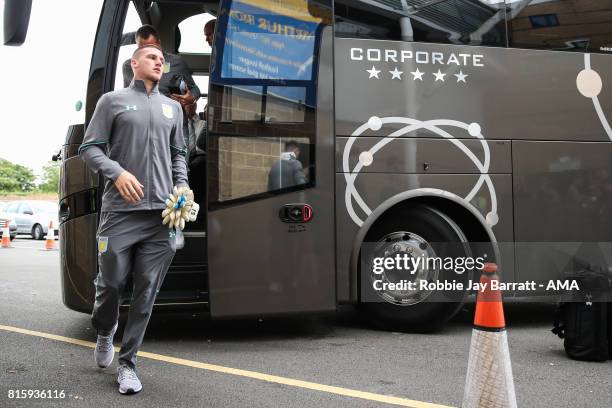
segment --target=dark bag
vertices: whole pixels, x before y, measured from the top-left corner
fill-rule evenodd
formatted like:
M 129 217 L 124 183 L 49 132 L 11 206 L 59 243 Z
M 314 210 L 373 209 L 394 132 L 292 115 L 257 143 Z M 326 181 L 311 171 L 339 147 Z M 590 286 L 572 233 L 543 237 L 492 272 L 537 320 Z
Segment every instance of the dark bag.
M 174 74 L 168 82 L 168 89 L 171 94 L 177 94 L 181 95 L 186 93 L 187 87 L 185 80 L 183 75 L 179 74 Z
M 555 320 L 555 327 L 552 332 L 564 339 L 564 346 L 566 354 L 573 359 L 587 361 L 603 361 L 607 360 L 609 355 L 608 315 L 607 304 L 600 302 L 585 302 L 581 303 L 573 302 L 567 302 L 559 305 L 557 312 L 559 318 Z
M 596 271 L 583 271 L 571 278 L 577 281 L 580 288 L 578 293 L 568 294 L 569 301 L 559 303 L 555 315 L 554 327 L 551 331 L 564 339 L 564 346 L 566 354 L 573 359 L 587 361 L 605 361 L 612 356 L 612 308 L 607 301 L 607 293 L 609 286 L 609 281 L 607 275 Z

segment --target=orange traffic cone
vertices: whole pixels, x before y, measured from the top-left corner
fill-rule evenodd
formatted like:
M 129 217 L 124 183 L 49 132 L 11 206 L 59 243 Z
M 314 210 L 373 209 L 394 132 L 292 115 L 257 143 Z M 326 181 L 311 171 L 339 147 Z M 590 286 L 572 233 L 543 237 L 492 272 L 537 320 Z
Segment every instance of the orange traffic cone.
M 496 264 L 488 263 L 484 265 L 479 285 L 482 289 L 478 292 L 475 316 L 469 355 L 468 368 L 464 394 L 462 408 L 516 408 L 517 405 L 507 338 L 501 293 L 498 289 L 494 290 L 490 287 L 493 281 L 499 281 Z
M 5 221 L 2 227 L 2 234 L 1 247 L 4 248 L 9 248 L 11 247 L 10 238 L 10 231 L 9 226 L 7 221 Z
M 55 244 L 55 235 L 53 227 L 53 223 L 54 222 L 50 221 L 46 238 L 45 247 L 46 250 L 54 250 L 56 249 Z

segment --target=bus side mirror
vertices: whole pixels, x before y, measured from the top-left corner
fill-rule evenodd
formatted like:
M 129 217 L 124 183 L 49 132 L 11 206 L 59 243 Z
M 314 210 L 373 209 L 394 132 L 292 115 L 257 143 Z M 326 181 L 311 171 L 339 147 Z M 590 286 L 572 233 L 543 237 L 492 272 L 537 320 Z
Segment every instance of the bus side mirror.
M 4 45 L 15 46 L 19 46 L 23 44 L 25 40 L 29 24 L 32 2 L 32 0 L 4 0 L 4 14 L 3 18 L 4 30 Z

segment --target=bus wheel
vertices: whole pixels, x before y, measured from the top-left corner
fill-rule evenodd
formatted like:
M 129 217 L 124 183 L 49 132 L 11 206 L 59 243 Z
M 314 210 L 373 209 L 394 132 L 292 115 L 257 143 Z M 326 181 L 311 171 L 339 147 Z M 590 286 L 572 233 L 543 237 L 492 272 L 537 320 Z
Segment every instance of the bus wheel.
M 391 211 L 372 227 L 367 236 L 361 252 L 363 258 L 360 267 L 361 307 L 376 326 L 386 329 L 421 332 L 430 331 L 440 327 L 459 311 L 466 297 L 468 280 L 472 278 L 473 272 L 463 267 L 466 258 L 471 257 L 471 251 L 465 235 L 454 221 L 437 209 L 423 204 Z M 395 263 L 384 265 L 380 260 L 393 259 Z
M 35 224 L 33 228 L 32 229 L 31 235 L 34 240 L 42 240 L 44 235 L 44 232 L 42 226 L 39 224 Z

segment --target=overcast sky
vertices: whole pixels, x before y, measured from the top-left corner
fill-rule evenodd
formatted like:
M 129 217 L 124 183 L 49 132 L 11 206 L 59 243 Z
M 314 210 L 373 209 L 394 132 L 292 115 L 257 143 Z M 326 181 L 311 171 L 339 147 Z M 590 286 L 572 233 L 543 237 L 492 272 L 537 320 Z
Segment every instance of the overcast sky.
M 28 35 L 23 46 L 19 47 L 0 46 L 0 132 L 1 138 L 0 157 L 29 167 L 39 173 L 42 166 L 47 163 L 63 143 L 68 125 L 72 123 L 83 123 L 84 111 L 76 112 L 75 103 L 79 100 L 84 101 L 92 46 L 102 1 L 98 0 L 58 0 L 54 1 L 34 0 Z M 0 10 L 4 9 L 4 1 L 0 0 Z

